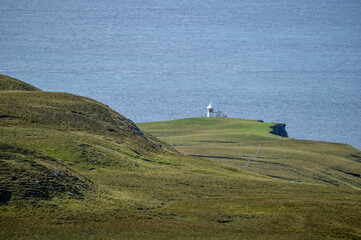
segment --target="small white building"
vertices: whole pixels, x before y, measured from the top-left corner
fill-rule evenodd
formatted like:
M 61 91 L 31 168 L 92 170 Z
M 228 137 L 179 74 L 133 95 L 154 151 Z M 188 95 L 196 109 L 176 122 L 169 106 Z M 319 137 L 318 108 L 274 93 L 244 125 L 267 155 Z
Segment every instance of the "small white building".
M 213 106 L 210 104 L 209 105 L 207 108 L 207 117 L 215 117 Z
M 224 112 L 217 110 L 216 112 L 214 109 L 212 105 L 210 103 L 207 108 L 207 117 L 228 117 L 222 113 Z

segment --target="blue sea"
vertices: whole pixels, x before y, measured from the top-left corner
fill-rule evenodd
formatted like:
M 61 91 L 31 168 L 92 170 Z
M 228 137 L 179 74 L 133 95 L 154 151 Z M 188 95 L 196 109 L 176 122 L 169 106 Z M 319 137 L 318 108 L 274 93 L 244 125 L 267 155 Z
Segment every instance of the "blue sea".
M 158 121 L 200 116 L 206 114 L 206 108 L 210 103 L 230 117 L 243 118 L 286 123 L 289 136 L 293 138 L 347 143 L 361 150 L 361 0 L 144 0 L 140 1 L 128 0 L 69 0 L 55 1 L 33 0 L 0 0 L 0 73 L 15 77 L 48 91 L 68 92 L 92 98 L 104 103 L 136 122 Z

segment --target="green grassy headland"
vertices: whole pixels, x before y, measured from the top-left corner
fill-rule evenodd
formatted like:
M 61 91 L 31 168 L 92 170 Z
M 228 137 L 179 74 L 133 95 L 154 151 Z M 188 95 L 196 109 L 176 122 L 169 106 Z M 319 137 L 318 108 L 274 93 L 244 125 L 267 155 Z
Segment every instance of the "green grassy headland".
M 361 205 L 360 176 L 361 152 L 347 145 L 294 140 L 269 134 L 271 124 L 239 119 L 216 119 L 196 118 L 165 122 L 139 124 L 140 130 L 133 122 L 106 106 L 91 99 L 64 93 L 45 92 L 14 79 L 0 74 L 0 239 L 341 239 L 361 239 Z M 262 146 L 258 156 L 247 163 L 250 156 L 255 154 L 260 145 Z
M 361 189 L 361 158 L 360 151 L 348 145 L 335 143 L 299 140 L 277 136 L 270 133 L 272 127 L 276 123 L 265 123 L 252 120 L 224 118 L 190 118 L 171 121 L 146 123 L 138 124 L 141 129 L 154 135 L 173 146 L 179 151 L 187 155 L 199 157 L 218 163 L 234 167 L 241 170 L 245 170 L 258 173 L 263 175 L 288 181 L 331 185 Z M 253 157 L 258 151 L 257 158 Z

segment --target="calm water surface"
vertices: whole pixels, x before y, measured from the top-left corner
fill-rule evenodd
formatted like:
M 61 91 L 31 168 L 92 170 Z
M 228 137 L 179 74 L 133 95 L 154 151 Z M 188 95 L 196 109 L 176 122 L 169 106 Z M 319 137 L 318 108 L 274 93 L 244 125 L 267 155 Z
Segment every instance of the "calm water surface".
M 78 0 L 46 1 L 34 0 L 0 0 L 0 72 L 23 80 L 45 90 L 70 92 L 99 100 L 136 122 L 167 120 L 204 115 L 206 106 L 211 102 L 216 108 L 225 112 L 228 116 L 286 123 L 289 136 L 296 138 L 347 143 L 361 150 L 361 1 L 357 0 L 247 0 L 243 1 L 237 0 L 145 0 L 141 1 L 119 0 L 92 1 Z

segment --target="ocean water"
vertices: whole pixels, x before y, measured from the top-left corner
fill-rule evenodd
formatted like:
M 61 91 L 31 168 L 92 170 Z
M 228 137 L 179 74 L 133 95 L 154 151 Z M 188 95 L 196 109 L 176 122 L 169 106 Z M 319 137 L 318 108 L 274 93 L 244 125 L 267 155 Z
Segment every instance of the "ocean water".
M 136 122 L 157 121 L 200 116 L 205 113 L 207 105 L 211 103 L 230 117 L 236 117 L 286 123 L 289 136 L 294 138 L 347 143 L 361 150 L 361 0 L 223 0 L 145 0 L 141 1 L 127 0 L 64 0 L 60 1 L 26 0 L 0 0 L 0 73 L 15 77 L 32 84 L 44 90 L 68 92 L 93 98 L 106 104 Z

